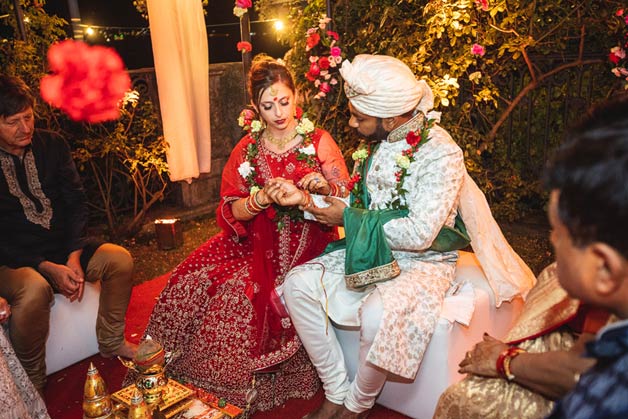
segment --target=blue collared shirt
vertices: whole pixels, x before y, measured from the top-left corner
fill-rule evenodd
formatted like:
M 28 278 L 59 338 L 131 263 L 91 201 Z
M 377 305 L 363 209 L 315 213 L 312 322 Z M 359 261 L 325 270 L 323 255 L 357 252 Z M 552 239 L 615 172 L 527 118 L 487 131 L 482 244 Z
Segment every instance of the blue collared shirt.
M 590 419 L 597 418 L 628 418 L 628 320 L 623 320 L 604 327 L 598 333 L 595 340 L 587 344 L 586 355 L 597 359 L 596 365 L 582 375 L 575 388 L 558 402 L 548 418 Z

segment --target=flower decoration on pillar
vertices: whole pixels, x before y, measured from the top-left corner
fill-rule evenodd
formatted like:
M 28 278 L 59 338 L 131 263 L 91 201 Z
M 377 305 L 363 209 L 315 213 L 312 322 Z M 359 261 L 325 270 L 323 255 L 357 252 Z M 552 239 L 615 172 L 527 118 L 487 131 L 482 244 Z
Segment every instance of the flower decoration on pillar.
M 306 44 L 306 51 L 308 54 L 310 66 L 306 76 L 307 79 L 314 84 L 318 91 L 314 97 L 317 99 L 321 99 L 325 97 L 339 85 L 339 78 L 338 73 L 342 59 L 342 51 L 338 44 L 339 36 L 336 32 L 326 29 L 328 24 L 332 20 L 326 17 L 319 20 L 319 26 L 307 29 Z
M 242 41 L 237 43 L 237 50 L 244 54 L 244 53 L 251 52 L 252 50 L 252 44 L 249 42 L 245 41 Z
M 233 10 L 234 15 L 240 18 L 245 14 L 247 13 L 249 8 L 252 7 L 252 0 L 236 0 L 235 2 L 235 6 Z
M 101 46 L 90 46 L 82 41 L 66 40 L 55 44 L 50 47 L 47 55 L 49 68 L 51 73 L 41 80 L 40 91 L 42 98 L 51 105 L 60 109 L 76 121 L 85 121 L 91 123 L 96 123 L 117 119 L 120 115 L 120 108 L 121 102 L 131 87 L 131 81 L 121 58 L 114 49 Z
M 624 88 L 628 91 L 628 59 L 626 59 L 628 47 L 628 10 L 624 9 L 620 9 L 614 14 L 622 20 L 624 27 L 622 31 L 623 35 L 623 40 L 617 43 L 618 45 L 610 49 L 609 60 L 613 63 L 614 67 L 610 71 L 617 77 L 625 80 Z

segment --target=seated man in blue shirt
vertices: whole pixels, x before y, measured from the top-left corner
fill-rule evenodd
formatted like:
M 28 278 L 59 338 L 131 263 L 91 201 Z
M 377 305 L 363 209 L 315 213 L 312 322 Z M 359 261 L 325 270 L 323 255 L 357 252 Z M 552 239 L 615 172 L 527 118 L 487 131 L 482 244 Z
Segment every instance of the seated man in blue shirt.
M 600 330 L 595 339 L 587 344 L 586 356 L 597 359 L 595 365 L 580 377 L 576 387 L 558 402 L 549 418 L 628 418 L 628 241 L 626 237 L 628 221 L 628 97 L 624 95 L 591 110 L 581 123 L 568 133 L 567 141 L 559 150 L 547 170 L 547 184 L 550 189 L 549 219 L 552 227 L 551 239 L 556 255 L 559 282 L 571 296 L 608 310 L 621 320 Z

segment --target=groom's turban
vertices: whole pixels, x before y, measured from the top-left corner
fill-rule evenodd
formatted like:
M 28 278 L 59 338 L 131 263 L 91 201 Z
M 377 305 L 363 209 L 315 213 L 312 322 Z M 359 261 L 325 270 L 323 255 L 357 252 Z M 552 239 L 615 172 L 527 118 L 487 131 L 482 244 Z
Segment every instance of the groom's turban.
M 415 109 L 421 111 L 425 114 L 432 109 L 434 100 L 432 91 L 424 80 L 417 80 L 406 64 L 395 58 L 383 55 L 370 55 L 362 54 L 355 57 L 353 62 L 345 61 L 340 69 L 340 73 L 344 80 L 344 88 L 347 98 L 356 110 L 366 115 L 381 118 L 398 116 Z

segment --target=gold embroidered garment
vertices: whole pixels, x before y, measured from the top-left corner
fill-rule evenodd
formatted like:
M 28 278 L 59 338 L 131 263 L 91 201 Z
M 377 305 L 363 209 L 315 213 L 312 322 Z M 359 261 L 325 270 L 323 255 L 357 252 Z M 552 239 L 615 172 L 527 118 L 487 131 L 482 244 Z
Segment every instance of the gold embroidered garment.
M 488 378 L 470 375 L 450 387 L 441 396 L 435 412 L 434 419 L 489 419 L 505 418 L 532 419 L 545 417 L 553 407 L 552 401 L 537 393 L 512 382 L 499 378 Z M 570 298 L 558 283 L 556 275 L 556 264 L 551 264 L 539 276 L 537 284 L 531 291 L 525 304 L 522 314 L 504 339 L 532 353 L 569 350 L 575 342 L 575 335 L 571 332 L 559 327 L 574 317 L 579 307 L 578 300 Z

